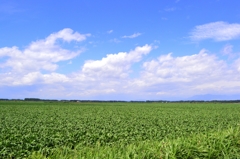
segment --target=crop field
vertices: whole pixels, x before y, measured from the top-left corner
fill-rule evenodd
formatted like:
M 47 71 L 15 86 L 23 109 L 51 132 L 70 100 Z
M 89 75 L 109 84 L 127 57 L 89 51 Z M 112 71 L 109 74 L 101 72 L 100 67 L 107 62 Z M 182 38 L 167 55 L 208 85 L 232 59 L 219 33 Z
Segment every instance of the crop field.
M 111 158 L 134 158 L 138 159 L 145 158 L 217 158 L 240 158 L 240 104 L 202 103 L 104 103 L 46 102 L 0 101 L 0 158 L 8 159 L 13 158 L 36 158 L 40 159 L 47 158 L 55 159 L 66 158 L 77 158 L 82 159 L 87 158 L 91 159 L 96 158 L 100 159 Z

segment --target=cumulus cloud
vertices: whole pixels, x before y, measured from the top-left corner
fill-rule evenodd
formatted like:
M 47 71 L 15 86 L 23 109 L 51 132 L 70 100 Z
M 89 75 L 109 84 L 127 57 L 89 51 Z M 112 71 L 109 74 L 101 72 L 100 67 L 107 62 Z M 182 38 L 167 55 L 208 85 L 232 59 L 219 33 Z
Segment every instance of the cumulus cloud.
M 77 32 L 73 32 L 73 30 L 66 28 L 50 35 L 47 38 L 33 42 L 24 49 L 20 50 L 17 46 L 0 48 L 0 58 L 4 59 L 2 63 L 0 63 L 0 69 L 2 70 L 0 74 L 0 86 L 8 86 L 25 85 L 29 85 L 43 83 L 48 84 L 56 82 L 65 82 L 70 80 L 64 75 L 53 72 L 58 68 L 58 62 L 63 61 L 69 60 L 79 55 L 82 51 L 81 49 L 74 51 L 62 48 L 58 43 L 60 39 L 61 40 L 68 43 L 72 41 L 76 41 L 79 42 L 85 40 L 91 34 L 81 34 Z M 47 71 L 51 73 L 43 74 L 42 71 Z
M 153 81 L 150 83 L 158 82 L 156 81 L 165 82 L 190 82 L 197 78 L 201 77 L 201 79 L 203 74 L 205 77 L 213 76 L 220 72 L 226 67 L 224 62 L 222 61 L 217 61 L 215 56 L 211 55 L 207 55 L 206 50 L 201 50 L 200 53 L 189 56 L 178 57 L 174 58 L 171 53 L 164 55 L 160 56 L 157 60 L 154 60 L 147 62 L 144 63 L 143 66 L 144 69 L 143 76 L 146 76 L 146 79 Z
M 141 33 L 134 33 L 134 34 L 128 36 L 126 35 L 121 37 L 124 38 L 135 38 L 141 35 Z
M 229 23 L 221 21 L 217 21 L 219 22 L 215 22 L 197 26 L 190 32 L 190 38 L 194 41 L 199 41 L 207 39 L 212 39 L 216 41 L 225 41 L 239 38 L 240 36 L 240 24 L 236 23 L 229 24 Z
M 160 56 L 158 59 L 149 61 L 143 64 L 143 70 L 140 78 L 133 80 L 130 84 L 132 88 L 137 88 L 139 92 L 144 92 L 147 94 L 151 94 L 151 96 L 169 96 L 188 97 L 196 94 L 213 93 L 218 93 L 222 91 L 227 92 L 233 92 L 237 90 L 240 86 L 240 76 L 237 70 L 239 66 L 237 61 L 235 62 L 235 66 L 237 69 L 234 69 L 230 66 L 224 61 L 218 59 L 215 55 L 211 55 L 208 51 L 203 49 L 197 54 L 192 55 L 188 56 L 177 57 L 173 57 L 171 53 L 164 55 Z
M 238 60 L 235 60 L 233 65 L 236 70 L 237 68 L 238 73 L 240 73 L 240 58 L 236 59 Z
M 72 96 L 77 96 L 86 97 L 90 98 L 94 96 L 104 96 L 114 94 L 127 94 L 128 84 L 129 80 L 131 80 L 129 76 L 131 72 L 131 67 L 135 62 L 140 62 L 144 55 L 147 55 L 153 48 L 149 45 L 145 45 L 143 46 L 139 46 L 134 49 L 127 52 L 121 52 L 114 54 L 109 54 L 105 57 L 99 60 L 86 60 L 81 69 L 77 72 L 75 72 L 68 76 L 69 81 L 65 83 L 66 85 L 67 92 L 72 92 L 67 95 Z
M 132 100 L 137 99 L 170 99 L 174 97 L 184 98 L 199 94 L 232 93 L 240 93 L 240 58 L 235 58 L 231 63 L 220 59 L 203 48 L 199 53 L 191 55 L 174 57 L 172 53 L 164 54 L 151 60 L 140 63 L 145 56 L 151 52 L 155 47 L 151 45 L 138 46 L 127 52 L 120 52 L 106 55 L 98 60 L 87 60 L 78 71 L 68 74 L 57 73 L 58 62 L 63 61 L 69 62 L 81 52 L 81 50 L 72 51 L 61 47 L 59 43 L 59 39 L 65 42 L 78 41 L 84 41 L 90 34 L 80 34 L 69 29 L 64 29 L 52 34 L 44 39 L 33 42 L 28 46 L 22 50 L 15 46 L 0 48 L 0 56 L 1 60 L 0 67 L 0 87 L 15 88 L 20 87 L 24 89 L 32 86 L 37 87 L 32 90 L 24 91 L 23 98 L 27 95 L 35 95 L 41 98 L 59 98 L 98 99 L 105 96 L 105 99 L 128 99 Z M 225 54 L 232 54 L 233 45 L 228 44 L 221 50 Z M 133 72 L 132 68 L 135 63 L 139 63 L 142 70 Z M 130 74 L 134 73 L 134 77 Z
M 127 77 L 128 74 L 130 70 L 131 65 L 136 62 L 138 62 L 141 60 L 142 56 L 148 54 L 152 49 L 153 48 L 149 45 L 145 45 L 141 47 L 137 47 L 133 50 L 127 53 L 128 52 L 120 52 L 116 54 L 109 54 L 105 57 L 100 60 L 96 60 L 94 61 L 92 60 L 86 61 L 82 68 L 82 73 L 87 76 L 96 77 L 101 78 L 99 77 L 118 78 L 122 78 Z
M 6 86 L 12 86 L 25 85 L 44 84 L 64 83 L 70 81 L 69 77 L 68 77 L 65 75 L 53 72 L 54 73 L 44 74 L 40 73 L 42 72 L 31 72 L 23 74 L 19 74 L 15 72 L 10 72 L 6 73 L 0 74 L 0 80 L 1 86 L 5 85 Z
M 6 57 L 9 59 L 5 62 L 0 65 L 1 68 L 5 68 L 7 67 L 12 68 L 14 72 L 24 72 L 44 70 L 50 71 L 54 71 L 58 68 L 57 62 L 68 60 L 73 58 L 80 54 L 82 50 L 71 51 L 63 48 L 57 44 L 58 39 L 59 39 L 66 42 L 77 41 L 79 42 L 85 40 L 91 34 L 80 34 L 77 32 L 73 32 L 74 31 L 68 28 L 67 28 L 55 33 L 51 34 L 51 35 L 44 39 L 33 42 L 28 46 L 24 49 L 20 50 L 17 46 L 11 47 L 0 48 L 0 57 Z
M 52 94 L 51 98 L 63 96 L 68 97 L 77 97 L 81 96 L 87 97 L 91 97 L 95 95 L 106 94 L 126 93 L 127 86 L 128 80 L 130 80 L 128 75 L 131 73 L 131 66 L 135 63 L 141 61 L 142 57 L 150 52 L 153 48 L 149 45 L 145 45 L 143 46 L 139 46 L 134 49 L 127 52 L 121 52 L 114 54 L 109 54 L 105 57 L 99 60 L 90 60 L 86 61 L 80 70 L 71 74 L 66 75 L 54 72 L 48 73 L 42 73 L 42 71 L 38 69 L 22 73 L 18 73 L 11 71 L 0 74 L 0 80 L 1 86 L 10 86 L 14 87 L 18 86 L 22 86 L 41 85 L 41 90 L 40 95 L 44 92 L 48 92 L 48 94 Z M 62 89 L 60 94 L 57 88 Z M 39 89 L 34 91 L 40 91 Z

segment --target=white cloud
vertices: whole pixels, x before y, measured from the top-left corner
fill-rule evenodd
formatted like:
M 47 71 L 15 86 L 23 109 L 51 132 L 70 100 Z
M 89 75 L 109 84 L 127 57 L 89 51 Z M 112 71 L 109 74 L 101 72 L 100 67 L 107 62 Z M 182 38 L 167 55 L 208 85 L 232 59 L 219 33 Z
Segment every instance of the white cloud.
M 67 28 L 55 33 L 54 33 L 47 37 L 46 39 L 40 40 L 33 42 L 28 46 L 25 49 L 21 50 L 17 47 L 16 46 L 9 48 L 10 47 L 0 48 L 0 57 L 8 57 L 8 60 L 0 65 L 1 68 L 5 68 L 7 67 L 11 68 L 15 72 L 30 72 L 42 70 L 53 71 L 54 71 L 58 68 L 57 62 L 68 60 L 69 60 L 79 55 L 82 51 L 83 50 L 71 51 L 63 48 L 57 44 L 57 40 L 60 39 L 66 42 L 77 41 L 79 42 L 85 40 L 91 34 L 80 34 L 77 32 L 74 33 L 72 29 Z
M 1 85 L 9 86 L 24 85 L 44 84 L 64 83 L 70 81 L 69 77 L 68 77 L 65 75 L 57 73 L 42 74 L 41 72 L 31 72 L 24 74 L 19 74 L 10 72 L 8 73 L 0 74 L 1 79 L 0 80 Z
M 194 41 L 198 41 L 208 39 L 212 39 L 216 41 L 225 41 L 239 38 L 240 36 L 240 24 L 236 23 L 230 24 L 226 22 L 218 21 L 220 22 L 215 22 L 197 26 L 194 28 L 190 34 L 190 38 Z
M 121 38 L 135 38 L 141 35 L 141 33 L 135 33 L 133 34 L 128 36 L 126 35 Z
M 139 46 L 132 50 L 128 52 L 121 52 L 114 54 L 109 54 L 105 57 L 99 60 L 89 60 L 85 62 L 80 71 L 74 73 L 68 76 L 67 77 L 65 85 L 66 90 L 64 91 L 70 96 L 79 96 L 88 98 L 88 99 L 94 96 L 99 96 L 103 95 L 104 96 L 114 94 L 123 94 L 127 93 L 127 85 L 129 80 L 131 80 L 129 76 L 131 72 L 131 66 L 135 63 L 140 61 L 144 55 L 148 54 L 152 50 L 152 46 L 148 45 Z
M 71 81 L 66 75 L 57 73 L 49 73 L 51 74 L 46 74 L 42 75 L 43 83 L 51 84 L 56 83 L 63 83 Z
M 206 50 L 202 50 L 197 54 L 187 56 L 177 57 L 173 57 L 171 53 L 164 55 L 160 56 L 157 60 L 153 60 L 143 63 L 143 70 L 141 74 L 141 77 L 131 81 L 129 85 L 131 87 L 130 90 L 134 90 L 140 92 L 144 92 L 151 95 L 149 97 L 156 95 L 164 97 L 169 96 L 167 97 L 173 96 L 183 98 L 192 96 L 197 94 L 214 93 L 224 92 L 225 93 L 231 93 L 236 92 L 240 85 L 240 76 L 238 72 L 237 72 L 237 68 L 240 68 L 236 60 L 235 69 L 233 69 L 230 65 L 229 67 L 225 61 L 220 60 L 214 55 L 209 54 Z
M 84 35 L 80 34 L 77 32 L 73 33 L 73 30 L 69 28 L 66 28 L 56 33 L 54 33 L 47 37 L 43 42 L 45 45 L 49 45 L 51 46 L 55 43 L 57 39 L 62 39 L 64 41 L 70 42 L 74 40 L 75 41 L 81 41 L 85 40 L 87 36 L 90 36 L 90 34 L 86 34 Z M 38 46 L 37 47 L 38 49 Z
M 146 45 L 141 47 L 137 47 L 133 50 L 127 53 L 128 52 L 120 52 L 116 54 L 109 54 L 104 58 L 100 59 L 102 60 L 97 60 L 93 61 L 93 60 L 86 61 L 82 68 L 82 73 L 87 76 L 95 77 L 100 78 L 100 77 L 109 78 L 122 78 L 127 77 L 130 70 L 131 65 L 136 62 L 138 62 L 141 60 L 142 56 L 147 54 L 152 50 L 152 46 Z
M 231 63 L 221 60 L 216 56 L 204 49 L 196 54 L 185 56 L 174 57 L 172 53 L 162 55 L 155 59 L 143 62 L 141 71 L 133 72 L 133 65 L 140 62 L 144 56 L 150 53 L 156 47 L 149 45 L 139 46 L 128 52 L 120 52 L 113 54 L 109 54 L 98 60 L 86 60 L 79 71 L 69 74 L 56 73 L 59 61 L 64 61 L 68 62 L 79 54 L 82 50 L 72 51 L 63 48 L 57 43 L 59 38 L 68 42 L 72 40 L 79 41 L 85 40 L 88 35 L 83 36 L 68 30 L 53 33 L 45 39 L 34 42 L 22 50 L 16 47 L 10 47 L 0 48 L 0 58 L 3 57 L 6 62 L 0 63 L 0 88 L 9 87 L 13 88 L 20 87 L 23 89 L 33 86 L 39 87 L 31 91 L 25 91 L 22 95 L 23 98 L 32 95 L 42 98 L 94 99 L 98 99 L 104 96 L 105 99 L 128 99 L 132 100 L 137 99 L 169 99 L 175 97 L 183 98 L 201 94 L 209 94 L 224 93 L 228 94 L 235 93 L 240 93 L 240 57 Z M 232 54 L 232 45 L 228 44 L 221 51 L 226 54 Z M 131 76 L 132 71 L 135 77 Z
M 234 52 L 233 49 L 233 45 L 229 44 L 227 44 L 222 48 L 221 52 L 222 54 L 227 56 L 229 60 L 230 59 L 233 60 L 239 57 L 240 57 L 240 52 Z
M 32 72 L 30 73 L 29 73 L 25 75 L 21 78 L 17 78 L 19 79 L 13 82 L 15 83 L 12 84 L 17 85 L 30 85 L 36 83 L 37 83 L 37 80 L 38 82 L 40 75 L 41 77 L 41 73 L 37 72 Z
M 233 66 L 236 70 L 237 68 L 238 73 L 240 73 L 240 58 L 239 58 L 235 60 Z
M 106 32 L 109 34 L 113 33 L 113 30 L 110 30 Z
M 222 53 L 225 55 L 231 55 L 232 53 L 233 46 L 229 44 L 227 44 L 227 46 L 226 44 L 222 50 Z
M 132 50 L 128 52 L 121 52 L 114 54 L 110 54 L 100 60 L 90 60 L 85 62 L 80 71 L 68 75 L 60 74 L 55 72 L 49 73 L 43 73 L 39 70 L 35 71 L 31 71 L 23 73 L 15 72 L 14 71 L 0 74 L 0 86 L 12 86 L 10 87 L 24 86 L 41 85 L 41 89 L 35 90 L 39 97 L 44 96 L 44 92 L 48 94 L 47 98 L 72 97 L 84 97 L 88 98 L 97 95 L 102 95 L 122 93 L 126 93 L 127 86 L 131 69 L 132 64 L 140 61 L 144 55 L 148 54 L 152 50 L 152 46 L 148 45 L 139 46 Z M 61 90 L 61 93 L 58 91 Z
M 177 58 L 172 57 L 171 53 L 159 57 L 158 60 L 154 60 L 147 62 L 146 61 L 143 65 L 144 70 L 143 75 L 146 76 L 146 79 L 150 79 L 154 78 L 156 80 L 152 80 L 151 84 L 152 83 L 159 81 L 164 82 L 190 82 L 197 78 L 202 77 L 202 75 L 207 76 L 217 76 L 218 72 L 219 74 L 223 68 L 226 67 L 224 62 L 222 61 L 217 61 L 215 56 L 207 54 L 206 50 L 201 50 L 199 54 L 195 54 L 190 56 L 176 57 Z

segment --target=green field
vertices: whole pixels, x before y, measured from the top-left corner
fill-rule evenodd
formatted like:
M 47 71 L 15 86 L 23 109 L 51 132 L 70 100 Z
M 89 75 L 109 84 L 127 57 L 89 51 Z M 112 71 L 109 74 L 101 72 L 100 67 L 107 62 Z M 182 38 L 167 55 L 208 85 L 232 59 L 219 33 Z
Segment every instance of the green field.
M 0 158 L 58 158 L 97 158 L 101 159 L 110 158 L 121 158 L 125 159 L 130 158 L 197 158 L 240 158 L 240 104 L 202 103 L 98 103 L 48 102 L 0 101 Z

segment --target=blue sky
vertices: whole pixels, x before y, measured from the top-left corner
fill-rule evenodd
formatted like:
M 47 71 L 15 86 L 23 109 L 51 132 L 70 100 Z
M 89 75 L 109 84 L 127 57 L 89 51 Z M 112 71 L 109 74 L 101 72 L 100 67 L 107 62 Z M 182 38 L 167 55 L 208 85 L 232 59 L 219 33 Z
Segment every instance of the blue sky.
M 0 0 L 0 98 L 26 98 L 30 97 L 48 99 L 92 99 L 115 100 L 158 100 L 165 99 L 169 100 L 190 99 L 240 99 L 240 13 L 238 0 L 204 0 L 200 1 L 180 0 L 173 0 L 163 1 L 155 0 L 147 1 L 143 0 L 99 1 L 83 0 L 57 1 L 37 0 L 33 1 L 15 0 Z

